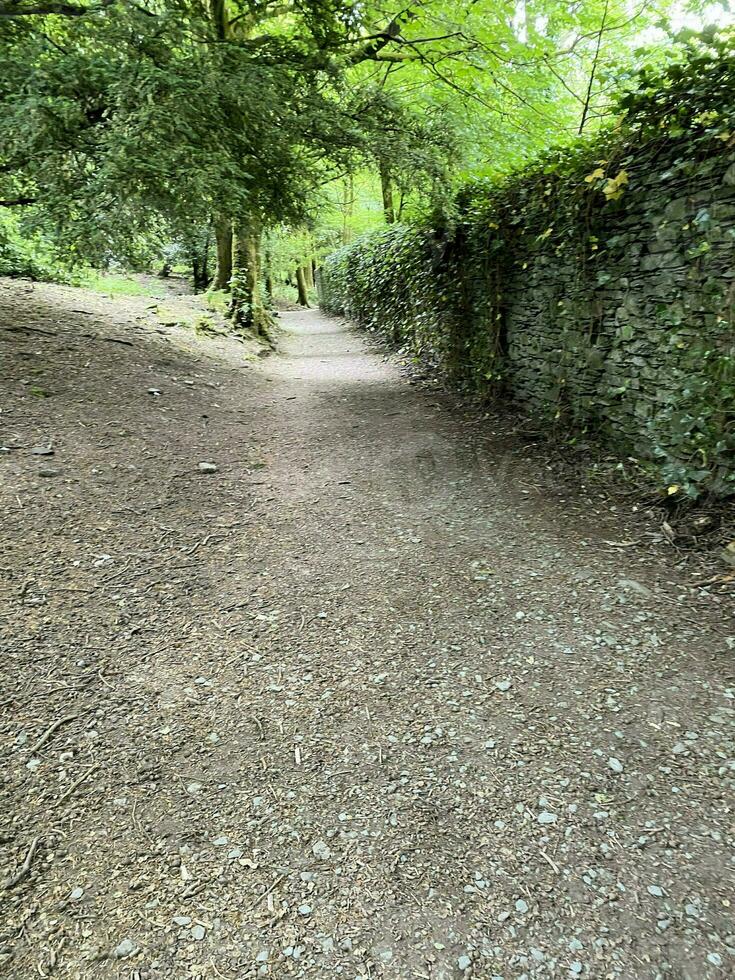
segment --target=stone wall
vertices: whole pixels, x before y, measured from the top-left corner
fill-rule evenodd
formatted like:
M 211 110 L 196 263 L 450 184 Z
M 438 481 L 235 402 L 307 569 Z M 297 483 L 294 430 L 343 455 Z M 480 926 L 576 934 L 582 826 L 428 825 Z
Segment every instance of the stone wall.
M 410 346 L 479 396 L 511 398 L 522 411 L 544 419 L 561 434 L 585 431 L 624 457 L 634 457 L 663 490 L 695 496 L 708 491 L 722 496 L 735 491 L 735 369 L 733 319 L 735 283 L 735 140 L 680 137 L 588 147 L 562 170 L 542 166 L 483 196 L 475 187 L 459 197 L 459 217 L 440 226 L 392 229 L 353 244 L 327 261 L 321 275 L 322 305 Z
M 643 459 L 677 457 L 682 431 L 705 403 L 717 401 L 716 371 L 711 374 L 707 362 L 733 353 L 732 313 L 735 296 L 735 161 L 728 153 L 693 162 L 673 147 L 653 160 L 645 152 L 629 166 L 629 186 L 616 209 L 595 207 L 589 214 L 591 235 L 597 239 L 595 252 L 570 260 L 569 250 L 540 252 L 511 271 L 504 284 L 507 373 L 509 389 L 518 400 L 548 415 L 559 413 L 576 425 L 596 431 L 610 444 Z M 675 465 L 663 478 L 673 483 L 682 477 Z M 682 447 L 684 462 L 698 448 L 691 442 Z

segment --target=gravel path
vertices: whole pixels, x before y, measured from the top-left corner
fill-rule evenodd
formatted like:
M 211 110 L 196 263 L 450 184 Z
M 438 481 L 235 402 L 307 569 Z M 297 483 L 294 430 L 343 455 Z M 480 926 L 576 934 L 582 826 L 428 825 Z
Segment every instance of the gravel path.
M 553 491 L 521 448 L 459 409 L 449 397 L 413 387 L 392 359 L 370 350 L 360 336 L 313 312 L 287 313 L 280 353 L 261 360 L 255 348 L 156 321 L 150 299 L 113 300 L 72 289 L 4 282 L 0 289 L 0 374 L 2 378 L 0 619 L 3 632 L 3 766 L 0 973 L 15 980 L 43 977 L 184 980 L 306 977 L 316 980 L 591 977 L 699 980 L 735 976 L 733 822 L 733 619 L 726 600 L 647 546 L 631 544 L 628 522 L 606 502 Z

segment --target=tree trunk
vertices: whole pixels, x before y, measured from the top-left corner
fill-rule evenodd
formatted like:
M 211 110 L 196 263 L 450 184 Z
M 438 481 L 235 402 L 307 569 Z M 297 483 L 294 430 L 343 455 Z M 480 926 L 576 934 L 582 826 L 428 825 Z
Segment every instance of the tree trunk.
M 269 339 L 269 328 L 273 323 L 263 303 L 260 287 L 260 229 L 254 224 L 245 220 L 237 220 L 234 227 L 233 270 L 231 285 L 231 295 L 230 314 L 236 326 L 240 329 L 250 331 L 256 335 Z
M 232 222 L 227 218 L 220 216 L 215 221 L 215 232 L 217 251 L 217 269 L 213 285 L 215 290 L 225 290 L 229 288 L 232 276 L 233 258 L 233 229 Z
M 303 267 L 298 267 L 296 271 L 296 278 L 298 297 L 298 301 L 300 305 L 308 308 L 309 306 L 306 281 Z
M 396 220 L 396 216 L 393 195 L 393 185 L 388 165 L 381 161 L 379 169 L 380 175 L 384 214 L 387 224 L 393 224 Z
M 202 281 L 204 284 L 202 287 L 202 293 L 209 287 L 210 274 L 209 276 L 209 247 L 212 242 L 212 226 L 211 222 L 207 226 L 207 232 L 204 237 L 204 247 L 202 251 Z
M 313 270 L 311 261 L 308 261 L 304 264 L 303 269 L 304 277 L 307 289 L 312 290 L 314 286 Z
M 265 292 L 269 307 L 273 308 L 273 295 L 274 291 L 273 284 L 272 268 L 271 253 L 266 249 L 264 256 L 264 282 Z
M 225 3 L 225 0 L 210 0 L 209 7 L 210 14 L 216 35 L 221 40 L 225 40 L 230 33 L 230 25 Z
M 343 193 L 342 214 L 343 218 L 342 239 L 342 244 L 348 244 L 351 238 L 349 223 L 351 221 L 354 202 L 354 183 L 352 175 L 351 175 L 343 181 Z
M 192 259 L 192 267 L 194 291 L 197 293 L 205 292 L 209 285 L 209 278 L 207 266 L 207 261 L 206 252 L 201 256 L 194 256 Z
M 202 247 L 201 255 L 195 261 L 193 270 L 194 272 L 194 287 L 196 292 L 205 292 L 210 284 L 209 267 L 209 252 L 211 240 L 211 223 L 207 227 Z
M 398 222 L 402 221 L 405 199 L 405 193 L 403 189 L 400 192 L 398 209 L 396 215 L 396 219 Z

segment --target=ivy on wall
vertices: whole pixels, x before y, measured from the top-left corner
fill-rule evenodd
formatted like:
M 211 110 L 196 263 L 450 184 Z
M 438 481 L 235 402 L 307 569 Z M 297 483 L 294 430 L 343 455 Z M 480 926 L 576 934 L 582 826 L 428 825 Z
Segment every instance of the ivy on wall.
M 735 367 L 733 313 L 735 286 L 735 45 L 732 35 L 692 46 L 689 59 L 656 74 L 642 71 L 636 88 L 620 96 L 621 123 L 593 142 L 550 153 L 533 167 L 498 184 L 482 180 L 465 186 L 457 197 L 452 213 L 421 226 L 397 226 L 359 240 L 329 257 L 320 273 L 322 304 L 326 311 L 343 314 L 411 349 L 482 398 L 511 397 L 561 432 L 586 431 L 623 455 L 637 458 L 663 492 L 692 496 L 735 493 Z

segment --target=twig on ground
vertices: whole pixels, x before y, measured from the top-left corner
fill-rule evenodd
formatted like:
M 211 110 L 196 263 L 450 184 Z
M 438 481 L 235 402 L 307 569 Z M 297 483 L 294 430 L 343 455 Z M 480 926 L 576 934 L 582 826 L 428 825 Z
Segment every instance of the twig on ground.
M 97 334 L 79 334 L 78 337 L 82 338 L 95 340 L 103 342 L 108 342 L 121 344 L 129 346 L 135 346 L 134 342 L 123 338 L 107 337 L 101 336 Z
M 19 883 L 26 877 L 29 872 L 33 858 L 37 849 L 40 839 L 39 837 L 35 837 L 32 842 L 27 852 L 24 860 L 21 866 L 17 872 L 6 880 L 2 887 L 3 892 L 9 890 Z
M 182 553 L 187 554 L 192 554 L 201 546 L 206 546 L 209 541 L 214 535 L 210 533 L 205 536 L 204 538 L 198 541 L 192 546 L 190 548 L 182 549 Z
M 79 786 L 97 770 L 99 769 L 99 765 L 94 765 L 78 778 L 69 788 L 52 806 L 58 806 L 71 796 Z
M 556 874 L 560 874 L 560 870 L 558 866 L 542 848 L 539 852 L 541 855 L 549 864 L 555 872 Z
M 76 719 L 79 716 L 75 714 L 63 717 L 54 722 L 43 734 L 31 749 L 31 755 L 34 755 L 51 737 L 57 730 L 65 724 Z
M 269 896 L 287 876 L 287 874 L 283 874 L 276 879 L 259 897 L 253 905 L 252 905 L 246 910 L 245 915 L 247 915 L 254 911 L 262 902 L 265 898 Z
M 201 882 L 194 885 L 189 885 L 181 894 L 181 899 L 189 899 L 204 891 L 209 883 L 205 881 L 206 882 Z
M 21 332 L 36 333 L 51 336 L 56 336 L 58 335 L 56 331 L 52 331 L 26 326 L 6 326 L 2 328 L 8 332 Z

